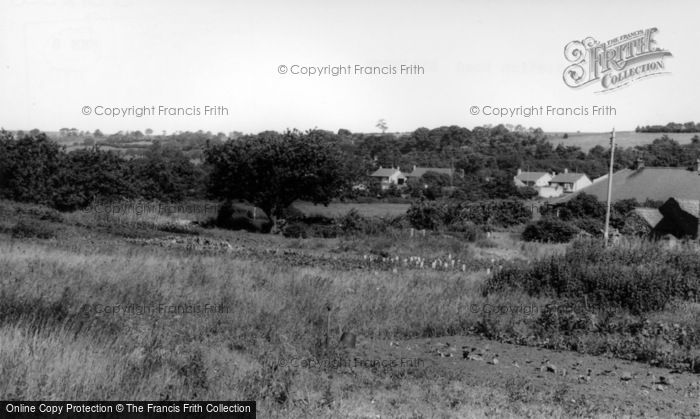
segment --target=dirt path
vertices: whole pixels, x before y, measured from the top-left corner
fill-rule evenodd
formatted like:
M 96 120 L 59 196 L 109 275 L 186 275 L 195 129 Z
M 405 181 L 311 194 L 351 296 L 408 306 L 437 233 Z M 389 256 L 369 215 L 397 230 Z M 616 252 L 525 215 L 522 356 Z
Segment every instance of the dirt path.
M 456 336 L 436 339 L 421 339 L 402 341 L 362 341 L 352 352 L 353 356 L 366 359 L 421 359 L 420 368 L 433 369 L 435 373 L 461 377 L 466 381 L 501 387 L 514 394 L 515 399 L 524 401 L 539 394 L 548 394 L 554 397 L 554 402 L 574 408 L 584 404 L 594 407 L 595 414 L 606 414 L 616 416 L 649 417 L 677 417 L 700 418 L 700 374 L 682 373 L 628 361 L 583 355 L 572 352 L 557 351 L 500 343 L 473 336 Z

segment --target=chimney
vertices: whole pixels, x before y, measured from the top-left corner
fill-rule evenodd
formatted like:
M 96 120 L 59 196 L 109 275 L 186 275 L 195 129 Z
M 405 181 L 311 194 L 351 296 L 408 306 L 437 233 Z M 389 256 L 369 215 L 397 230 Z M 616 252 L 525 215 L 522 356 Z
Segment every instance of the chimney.
M 517 173 L 518 176 L 522 174 L 522 169 L 520 168 L 518 168 Z
M 565 174 L 569 173 L 568 172 L 568 168 L 565 168 L 564 171 Z
M 640 157 L 639 156 L 636 160 L 634 169 L 637 170 L 644 168 L 644 160 Z
M 415 173 L 416 167 L 416 165 L 413 165 L 413 170 Z

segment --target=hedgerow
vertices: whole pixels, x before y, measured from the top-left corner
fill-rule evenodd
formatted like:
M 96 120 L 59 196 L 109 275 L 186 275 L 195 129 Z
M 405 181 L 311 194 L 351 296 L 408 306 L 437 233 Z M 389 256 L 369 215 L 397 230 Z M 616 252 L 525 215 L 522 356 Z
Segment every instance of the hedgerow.
M 700 290 L 700 262 L 692 250 L 671 251 L 663 250 L 660 246 L 648 243 L 630 247 L 616 247 L 605 249 L 596 241 L 577 241 L 564 254 L 538 260 L 527 266 L 520 265 L 507 267 L 493 275 L 484 285 L 484 294 L 515 289 L 521 290 L 530 295 L 557 297 L 583 301 L 600 306 L 626 309 L 635 314 L 662 310 L 674 299 L 697 301 Z

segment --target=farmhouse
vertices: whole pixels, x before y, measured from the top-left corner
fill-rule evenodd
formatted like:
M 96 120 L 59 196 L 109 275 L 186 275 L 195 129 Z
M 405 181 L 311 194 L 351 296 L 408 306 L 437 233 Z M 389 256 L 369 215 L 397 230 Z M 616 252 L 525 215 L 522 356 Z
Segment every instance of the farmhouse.
M 612 202 L 625 199 L 635 199 L 640 203 L 649 200 L 666 202 L 670 197 L 680 200 L 693 200 L 700 199 L 700 161 L 696 162 L 695 167 L 691 170 L 685 168 L 671 167 L 646 167 L 640 158 L 633 168 L 628 168 L 617 171 L 613 174 L 612 187 Z M 553 199 L 550 203 L 554 204 L 567 201 L 579 193 L 585 193 L 593 195 L 600 201 L 606 201 L 608 184 L 606 175 L 602 179 L 574 193 Z
M 380 180 L 381 184 L 381 189 L 384 190 L 388 189 L 391 185 L 395 185 L 398 187 L 404 186 L 407 178 L 398 168 L 383 168 L 381 167 L 371 174 L 370 173 L 370 177 L 375 178 Z

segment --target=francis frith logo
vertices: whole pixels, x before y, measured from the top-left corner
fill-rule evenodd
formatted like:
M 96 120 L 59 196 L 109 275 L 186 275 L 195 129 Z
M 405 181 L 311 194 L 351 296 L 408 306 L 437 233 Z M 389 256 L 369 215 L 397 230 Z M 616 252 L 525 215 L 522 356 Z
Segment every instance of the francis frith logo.
M 565 70 L 563 74 L 563 79 L 566 85 L 572 88 L 580 88 L 598 83 L 601 89 L 595 92 L 606 92 L 626 86 L 635 81 L 651 76 L 668 73 L 664 59 L 673 55 L 669 51 L 659 48 L 653 36 L 658 32 L 657 28 L 650 28 L 622 35 L 605 42 L 598 41 L 590 36 L 580 41 L 576 40 L 569 43 L 565 46 L 564 53 L 566 59 L 571 63 Z

